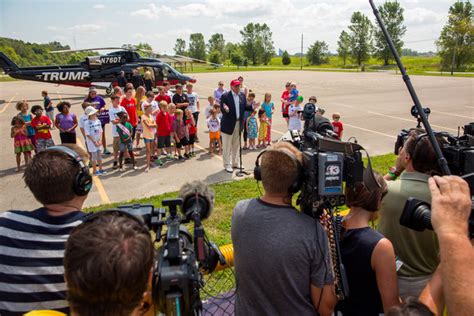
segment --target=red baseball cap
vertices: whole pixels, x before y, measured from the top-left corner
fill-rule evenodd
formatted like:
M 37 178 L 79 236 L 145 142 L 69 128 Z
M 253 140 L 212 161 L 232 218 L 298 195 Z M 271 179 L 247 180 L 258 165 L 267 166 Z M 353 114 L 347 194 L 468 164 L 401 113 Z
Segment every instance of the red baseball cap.
M 232 87 L 239 86 L 241 85 L 241 82 L 237 79 L 233 79 L 235 80 L 232 80 L 230 84 Z

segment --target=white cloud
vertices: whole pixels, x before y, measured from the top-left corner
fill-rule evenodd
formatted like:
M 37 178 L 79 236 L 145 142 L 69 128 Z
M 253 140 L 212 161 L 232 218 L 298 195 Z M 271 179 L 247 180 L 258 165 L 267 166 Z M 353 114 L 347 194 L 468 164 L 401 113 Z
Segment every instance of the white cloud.
M 104 28 L 100 25 L 96 24 L 81 24 L 79 25 L 75 25 L 68 28 L 70 30 L 81 32 L 95 32 L 100 30 Z
M 446 18 L 446 14 L 437 13 L 429 9 L 424 8 L 420 7 L 417 7 L 410 10 L 405 10 L 405 20 L 407 25 L 436 24 L 442 23 Z
M 103 9 L 107 7 L 103 4 L 96 4 L 92 7 L 95 9 Z

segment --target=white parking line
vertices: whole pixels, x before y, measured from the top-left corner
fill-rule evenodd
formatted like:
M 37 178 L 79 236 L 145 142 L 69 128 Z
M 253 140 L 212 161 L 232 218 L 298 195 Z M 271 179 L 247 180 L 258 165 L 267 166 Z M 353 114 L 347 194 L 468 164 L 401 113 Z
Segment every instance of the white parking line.
M 6 104 L 0 111 L 0 114 L 6 111 L 6 110 L 10 105 L 12 101 L 18 94 L 19 93 L 15 93 Z
M 394 139 L 398 138 L 396 137 L 395 136 L 383 133 L 368 129 L 356 126 L 350 124 L 344 123 L 344 125 L 349 127 L 365 131 L 376 134 L 388 137 Z
M 474 116 L 468 116 L 456 114 L 449 113 L 436 110 L 431 110 L 431 112 L 435 113 L 439 113 L 441 114 L 453 116 L 463 118 L 473 119 L 474 117 Z
M 371 111 L 368 111 L 369 114 L 372 114 L 385 117 L 406 121 L 413 123 L 417 123 L 413 120 L 395 116 L 388 115 Z M 430 123 L 431 126 L 439 128 L 444 130 L 448 130 L 452 131 L 457 132 L 457 129 L 454 129 L 442 126 L 437 125 Z

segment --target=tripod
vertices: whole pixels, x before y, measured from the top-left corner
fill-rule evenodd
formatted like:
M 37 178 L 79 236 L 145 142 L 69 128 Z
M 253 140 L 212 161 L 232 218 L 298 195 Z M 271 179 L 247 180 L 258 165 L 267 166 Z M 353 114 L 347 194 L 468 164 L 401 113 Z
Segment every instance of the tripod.
M 239 159 L 240 161 L 238 171 L 236 172 L 236 176 L 238 177 L 242 177 L 245 175 L 250 175 L 250 173 L 244 170 L 243 166 L 242 155 L 242 131 L 243 133 L 242 123 L 241 125 L 239 120 Z

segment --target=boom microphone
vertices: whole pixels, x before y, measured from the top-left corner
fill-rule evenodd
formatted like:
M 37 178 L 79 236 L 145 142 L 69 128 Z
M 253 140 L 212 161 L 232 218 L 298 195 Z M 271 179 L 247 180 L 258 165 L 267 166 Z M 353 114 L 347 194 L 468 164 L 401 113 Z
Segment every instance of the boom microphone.
M 183 199 L 182 211 L 187 221 L 191 220 L 193 213 L 197 212 L 202 220 L 208 218 L 211 214 L 213 208 L 214 202 L 215 193 L 209 186 L 205 184 L 201 181 L 192 181 L 194 182 L 189 182 L 183 185 L 180 190 L 179 197 Z

